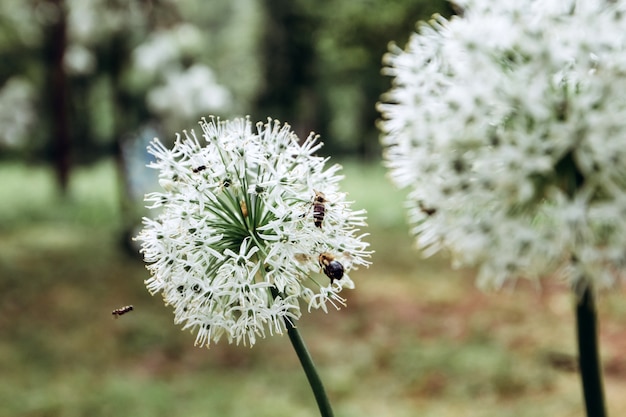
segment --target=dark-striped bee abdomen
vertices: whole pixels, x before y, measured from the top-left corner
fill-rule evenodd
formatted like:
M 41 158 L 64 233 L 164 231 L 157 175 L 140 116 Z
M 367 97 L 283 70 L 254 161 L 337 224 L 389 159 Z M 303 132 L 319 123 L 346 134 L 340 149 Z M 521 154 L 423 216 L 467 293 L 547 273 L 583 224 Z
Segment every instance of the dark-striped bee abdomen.
M 325 204 L 327 201 L 324 194 L 318 191 L 315 191 L 315 195 L 313 203 L 313 211 L 314 225 L 319 228 L 321 228 L 325 216 L 326 210 Z
M 135 308 L 131 305 L 128 305 L 112 311 L 112 315 L 116 318 L 133 310 Z

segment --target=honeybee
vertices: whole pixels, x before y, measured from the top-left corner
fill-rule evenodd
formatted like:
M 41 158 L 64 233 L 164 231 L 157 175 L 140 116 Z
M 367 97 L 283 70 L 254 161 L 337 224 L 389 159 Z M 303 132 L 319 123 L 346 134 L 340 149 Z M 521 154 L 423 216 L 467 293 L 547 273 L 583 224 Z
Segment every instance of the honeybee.
M 328 252 L 324 252 L 319 255 L 318 262 L 326 276 L 330 278 L 332 284 L 335 280 L 339 280 L 343 277 L 344 273 L 344 266 L 340 262 L 336 261 L 334 256 Z
M 316 227 L 320 228 L 322 227 L 322 223 L 324 219 L 326 211 L 325 203 L 327 203 L 325 196 L 322 192 L 314 190 L 315 195 L 313 201 L 313 215 L 314 223 Z
M 131 305 L 129 305 L 113 310 L 112 313 L 113 317 L 117 319 L 118 317 L 127 313 L 133 310 L 135 308 Z
M 197 167 L 192 169 L 193 174 L 194 173 L 198 173 L 206 169 L 206 167 L 205 165 L 201 165 Z

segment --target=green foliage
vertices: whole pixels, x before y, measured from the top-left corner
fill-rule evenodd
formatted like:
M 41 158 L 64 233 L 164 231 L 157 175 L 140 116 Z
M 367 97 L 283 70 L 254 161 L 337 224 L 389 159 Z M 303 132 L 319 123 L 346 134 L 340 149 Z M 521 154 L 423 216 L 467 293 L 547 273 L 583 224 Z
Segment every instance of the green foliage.
M 448 2 L 436 0 L 409 1 L 405 0 L 360 0 L 347 2 L 323 2 L 324 7 L 316 8 L 320 26 L 316 32 L 315 49 L 317 56 L 315 63 L 320 90 L 324 93 L 323 103 L 324 115 L 329 124 L 324 132 L 331 138 L 336 149 L 347 150 L 370 156 L 379 154 L 378 137 L 375 122 L 379 117 L 374 105 L 390 86 L 390 79 L 381 75 L 382 59 L 391 41 L 403 46 L 414 29 L 417 22 L 428 18 L 435 13 L 450 15 L 451 11 Z
M 371 157 L 378 154 L 378 134 L 374 123 L 379 117 L 375 105 L 381 94 L 389 89 L 390 81 L 381 75 L 382 57 L 386 52 L 390 41 L 403 45 L 413 31 L 418 20 L 427 18 L 436 12 L 449 15 L 451 10 L 446 2 L 437 0 L 409 1 L 362 0 L 346 2 L 316 1 L 265 1 L 267 14 L 265 18 L 271 25 L 266 29 L 261 61 L 265 63 L 264 83 L 255 111 L 288 121 L 299 131 L 305 134 L 310 130 L 320 133 L 333 153 L 355 154 Z
M 404 382 L 413 389 L 424 394 L 435 393 L 454 397 L 470 399 L 476 396 L 503 398 L 512 397 L 520 397 L 536 389 L 551 390 L 555 377 L 533 366 L 532 360 L 525 359 L 514 361 L 509 351 L 503 346 L 491 340 L 486 335 L 472 340 L 467 340 L 460 344 L 452 340 L 442 339 L 428 343 L 411 343 L 400 348 L 393 365 Z
M 280 1 L 238 0 L 229 2 L 192 0 L 147 3 L 139 1 L 121 2 L 80 2 L 64 0 L 69 12 L 66 51 L 86 53 L 93 64 L 80 71 L 66 69 L 71 142 L 75 161 L 91 161 L 113 150 L 115 141 L 135 132 L 154 116 L 146 105 L 147 92 L 161 81 L 133 67 L 133 51 L 156 33 L 183 23 L 200 30 L 201 41 L 188 51 L 181 52 L 181 68 L 197 64 L 207 65 L 215 71 L 217 82 L 228 88 L 233 98 L 232 107 L 223 116 L 252 114 L 254 119 L 262 120 L 269 116 L 291 123 L 298 132 L 306 135 L 311 129 L 323 135 L 330 149 L 348 154 L 373 155 L 378 153 L 375 104 L 383 92 L 388 90 L 390 80 L 380 74 L 381 60 L 390 41 L 403 45 L 417 22 L 437 12 L 450 15 L 450 6 L 444 0 L 364 0 L 345 2 L 288 0 Z M 39 93 L 37 112 L 40 118 L 24 142 L 24 148 L 38 159 L 51 159 L 54 139 L 51 127 L 55 124 L 54 106 L 49 102 L 51 62 L 42 58 L 55 41 L 47 34 L 54 9 L 50 2 L 26 2 L 11 0 L 0 5 L 0 51 L 6 59 L 0 65 L 0 87 L 12 76 L 18 74 L 28 79 Z M 197 122 L 195 115 L 191 120 L 176 120 L 167 130 L 188 128 Z M 72 27 L 72 13 L 80 8 L 81 32 Z M 103 24 L 90 26 L 90 9 Z M 167 73 L 167 67 L 158 62 L 151 71 Z M 114 17 L 132 15 L 132 19 L 116 21 Z M 21 24 L 28 16 L 30 25 Z
M 343 182 L 349 193 L 349 200 L 356 202 L 355 207 L 367 209 L 369 222 L 372 234 L 389 233 L 389 229 L 401 233 L 406 230 L 404 202 L 404 192 L 396 189 L 385 177 L 385 171 L 381 163 L 371 162 L 366 163 L 353 160 L 342 162 L 344 178 Z
M 0 201 L 11 202 L 0 206 L 0 231 L 13 231 L 36 222 L 60 222 L 87 227 L 109 227 L 117 222 L 118 210 L 116 196 L 118 186 L 113 168 L 113 163 L 109 160 L 90 167 L 80 168 L 72 180 L 69 198 L 65 199 L 58 196 L 54 184 L 54 174 L 50 168 L 38 165 L 25 166 L 18 163 L 8 163 L 0 164 L 0 176 L 2 183 L 0 190 Z

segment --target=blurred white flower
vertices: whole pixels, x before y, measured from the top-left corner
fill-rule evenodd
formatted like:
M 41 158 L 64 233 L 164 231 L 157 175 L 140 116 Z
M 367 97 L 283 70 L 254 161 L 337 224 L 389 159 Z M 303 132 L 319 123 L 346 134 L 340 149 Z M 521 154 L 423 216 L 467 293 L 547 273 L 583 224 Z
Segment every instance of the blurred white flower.
M 509 278 L 524 277 L 533 278 L 560 272 L 574 284 L 583 278 L 599 285 L 608 285 L 623 274 L 626 259 L 626 69 L 626 1 L 605 1 L 468 0 L 459 2 L 465 15 L 447 20 L 437 15 L 412 36 L 405 51 L 393 46 L 385 58 L 386 72 L 394 78 L 394 85 L 379 106 L 385 120 L 381 124 L 386 163 L 396 185 L 409 188 L 410 217 L 417 243 L 428 254 L 448 249 L 456 266 L 479 266 L 479 284 L 498 287 Z
M 146 24 L 146 17 L 145 6 L 141 0 L 134 0 L 119 2 L 113 2 L 109 0 L 67 0 L 68 24 L 68 37 L 74 42 L 89 47 L 100 42 L 117 33 L 121 33 L 131 27 L 137 28 Z
M 8 42 L 7 34 L 11 32 L 11 42 L 18 42 L 29 47 L 37 47 L 42 35 L 42 26 L 46 23 L 46 18 L 39 15 L 47 13 L 41 11 L 46 5 L 38 3 L 38 7 L 34 8 L 32 3 L 21 0 L 3 0 L 0 4 L 0 15 L 2 18 L 2 30 L 6 39 L 4 42 Z
M 69 74 L 76 75 L 87 75 L 93 73 L 96 68 L 96 58 L 93 52 L 87 48 L 79 44 L 72 44 L 68 46 L 63 58 L 63 64 L 65 69 Z
M 149 150 L 157 159 L 150 167 L 160 170 L 160 183 L 165 191 L 149 194 L 146 199 L 160 214 L 154 219 L 144 219 L 144 229 L 138 237 L 142 244 L 142 251 L 152 276 L 146 283 L 150 293 L 161 292 L 166 304 L 174 306 L 175 322 L 197 331 L 196 344 L 207 346 L 225 336 L 229 341 L 253 345 L 257 337 L 285 331 L 285 319 L 293 322 L 299 318 L 301 300 L 311 308 L 326 309 L 328 303 L 337 307 L 345 303 L 339 293 L 344 288 L 353 288 L 350 272 L 360 265 L 368 265 L 369 251 L 357 228 L 365 225 L 365 211 L 352 211 L 339 187 L 338 164 L 325 169 L 327 159 L 313 155 L 323 146 L 312 134 L 301 144 L 288 125 L 281 126 L 276 120 L 257 124 L 255 131 L 249 119 L 222 121 L 212 119 L 200 121 L 204 137 L 198 138 L 194 131 L 179 134 L 172 150 L 168 149 L 155 139 Z M 324 216 L 314 202 L 316 191 L 324 193 Z
M 223 111 L 228 108 L 231 102 L 230 92 L 217 82 L 211 69 L 203 65 L 197 64 L 181 72 L 177 71 L 166 75 L 165 84 L 154 88 L 148 93 L 147 100 L 148 107 L 155 113 L 163 117 L 179 120 L 187 120 L 197 117 L 202 114 Z
M 2 128 L 0 131 L 0 145 L 13 147 L 25 144 L 37 119 L 35 109 L 35 93 L 33 85 L 28 81 L 20 77 L 15 76 L 7 80 L 0 90 L 0 125 Z
M 158 30 L 151 34 L 145 42 L 141 44 L 133 50 L 133 67 L 140 72 L 143 78 L 151 79 L 174 69 L 179 69 L 182 58 L 188 56 L 193 56 L 201 52 L 203 45 L 202 34 L 198 28 L 188 23 L 181 23 L 171 28 Z

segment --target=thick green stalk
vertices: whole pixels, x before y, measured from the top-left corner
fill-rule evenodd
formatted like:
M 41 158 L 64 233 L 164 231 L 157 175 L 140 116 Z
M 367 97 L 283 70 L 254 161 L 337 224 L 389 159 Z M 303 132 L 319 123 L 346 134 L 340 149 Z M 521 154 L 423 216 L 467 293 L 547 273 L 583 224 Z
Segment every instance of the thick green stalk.
M 317 372 L 316 368 L 303 340 L 300 335 L 297 329 L 293 326 L 289 320 L 285 319 L 285 323 L 288 331 L 288 335 L 304 370 L 315 397 L 322 417 L 333 417 L 333 412 L 321 380 Z
M 289 320 L 285 318 L 285 323 L 288 333 L 289 338 L 299 359 L 310 385 L 318 405 L 322 417 L 333 417 L 333 412 L 328 398 L 321 380 L 318 374 L 315 366 L 306 346 L 298 331 Z M 272 287 L 272 293 L 274 297 L 279 296 L 278 291 Z
M 584 397 L 586 410 L 588 417 L 606 417 L 607 415 L 605 406 L 601 364 L 599 354 L 597 318 L 593 291 L 589 283 L 581 283 L 585 286 L 577 294 L 578 297 L 576 309 L 577 327 L 577 334 L 579 354 L 579 363 Z

